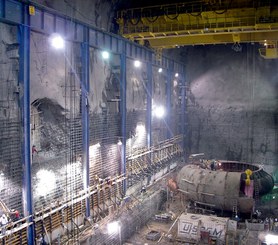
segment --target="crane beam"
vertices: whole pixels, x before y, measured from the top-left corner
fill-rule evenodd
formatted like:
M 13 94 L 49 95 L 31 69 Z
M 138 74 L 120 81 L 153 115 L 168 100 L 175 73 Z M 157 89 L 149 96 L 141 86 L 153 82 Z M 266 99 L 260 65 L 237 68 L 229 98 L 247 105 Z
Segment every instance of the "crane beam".
M 266 40 L 277 40 L 278 36 L 278 30 L 274 30 L 270 32 L 245 32 L 237 33 L 239 32 L 223 33 L 204 34 L 184 35 L 178 35 L 180 36 L 173 35 L 165 37 L 160 37 L 148 39 L 151 47 L 156 48 L 174 48 L 182 46 L 193 45 L 200 45 L 217 44 L 240 43 L 248 43 L 257 42 L 262 43 Z
M 221 10 L 206 10 L 203 4 L 197 9 L 195 4 L 194 7 L 184 9 L 188 12 L 183 12 L 177 7 L 172 9 L 177 11 L 167 14 L 165 9 L 161 12 L 148 10 L 151 14 L 160 13 L 156 16 L 147 16 L 144 8 L 139 11 L 126 10 L 129 16 L 122 14 L 118 21 L 120 28 L 120 33 L 125 37 L 143 44 L 147 43 L 154 48 L 173 48 L 178 46 L 193 45 L 218 44 L 248 42 L 264 42 L 265 40 L 272 41 L 278 40 L 278 6 L 263 6 L 259 7 L 249 6 L 241 7 L 227 6 Z M 187 9 L 197 10 L 199 11 L 190 11 Z

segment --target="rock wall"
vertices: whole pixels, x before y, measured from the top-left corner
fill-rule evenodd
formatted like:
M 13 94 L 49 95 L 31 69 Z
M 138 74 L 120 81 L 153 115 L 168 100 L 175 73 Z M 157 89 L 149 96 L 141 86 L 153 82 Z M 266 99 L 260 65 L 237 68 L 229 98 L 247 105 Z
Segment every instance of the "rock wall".
M 114 19 L 115 7 L 116 7 L 115 2 L 117 1 L 101 0 L 82 0 L 82 5 L 79 0 L 34 0 L 35 3 L 42 5 L 51 9 L 54 9 L 70 17 L 71 18 L 76 19 L 94 26 L 107 31 L 114 31 L 115 29 L 114 23 L 115 23 Z
M 0 102 L 0 201 L 5 203 L 10 208 L 18 208 L 21 212 L 21 207 L 18 207 L 18 203 L 21 203 L 22 197 L 22 189 L 21 189 L 23 177 L 22 171 L 21 150 L 21 122 L 19 102 L 20 97 L 19 95 L 22 91 L 19 85 L 18 77 L 19 75 L 19 46 L 17 42 L 17 29 L 15 26 L 7 25 L 0 23 Z
M 186 62 L 186 77 L 188 88 L 187 93 L 188 127 L 187 144 L 189 153 L 205 153 L 208 158 L 235 160 L 259 163 L 264 165 L 267 171 L 272 172 L 277 168 L 278 122 L 278 82 L 277 70 L 278 66 L 278 60 L 268 60 L 261 58 L 258 51 L 259 45 L 246 44 L 242 46 L 242 52 L 236 52 L 231 49 L 232 45 L 214 46 L 198 46 L 181 49 L 173 51 L 181 60 Z

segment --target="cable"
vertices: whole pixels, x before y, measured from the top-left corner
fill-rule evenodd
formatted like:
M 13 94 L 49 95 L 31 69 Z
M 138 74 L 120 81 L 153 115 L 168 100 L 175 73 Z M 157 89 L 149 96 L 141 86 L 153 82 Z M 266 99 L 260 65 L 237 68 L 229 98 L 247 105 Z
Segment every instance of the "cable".
M 178 18 L 179 14 L 177 11 L 177 7 L 176 10 L 176 16 L 172 18 L 173 17 L 170 17 L 166 11 L 168 9 L 164 8 L 164 14 L 168 19 L 172 20 L 176 20 Z
M 230 0 L 229 4 L 227 5 L 226 9 L 222 10 L 224 11 L 218 12 L 216 11 L 218 10 L 213 10 L 215 13 L 220 15 L 226 13 L 228 10 L 228 8 L 229 10 L 232 4 L 233 0 Z
M 138 25 L 138 23 L 139 23 L 141 19 L 139 17 L 136 22 L 137 23 L 133 23 L 131 18 L 130 20 L 129 18 L 129 22 L 133 25 Z
M 158 14 L 154 19 L 155 20 L 150 20 L 149 17 L 144 17 L 149 21 L 147 22 L 153 23 L 159 18 Z
M 195 15 L 196 14 L 189 13 L 191 16 L 196 17 L 200 16 L 202 13 L 203 12 L 199 12 L 199 13 Z
M 168 19 L 172 20 L 176 20 L 178 18 L 179 14 L 178 14 L 174 17 L 173 18 L 169 17 L 170 16 L 165 13 L 165 15 Z

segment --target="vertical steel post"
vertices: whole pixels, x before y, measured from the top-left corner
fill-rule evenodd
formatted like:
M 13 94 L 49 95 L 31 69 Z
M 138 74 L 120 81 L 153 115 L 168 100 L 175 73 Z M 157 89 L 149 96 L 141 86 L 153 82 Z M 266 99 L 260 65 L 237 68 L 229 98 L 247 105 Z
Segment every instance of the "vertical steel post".
M 34 244 L 34 233 L 33 216 L 32 218 L 33 212 L 32 185 L 31 180 L 32 180 L 31 173 L 31 140 L 30 113 L 31 115 L 30 106 L 30 28 L 29 24 L 30 22 L 28 12 L 28 6 L 23 6 L 24 20 L 24 24 L 18 26 L 19 53 L 19 83 L 21 88 L 23 88 L 23 93 L 24 94 L 20 93 L 20 100 L 23 131 L 22 148 L 23 179 L 23 211 L 25 217 L 30 216 L 27 220 L 30 225 L 28 226 L 27 235 L 28 244 Z
M 146 85 L 147 91 L 146 90 L 147 96 L 147 123 L 146 121 L 147 127 L 147 147 L 150 148 L 152 144 L 152 95 L 153 91 L 152 90 L 153 84 L 152 64 L 151 62 L 147 62 L 147 87 Z
M 173 68 L 173 63 L 167 73 L 167 82 L 166 91 L 167 97 L 166 95 L 167 102 L 166 100 L 167 114 L 166 119 L 167 135 L 167 139 L 169 139 L 173 137 L 172 129 L 171 128 L 172 108 L 172 89 L 173 73 L 174 75 Z
M 84 31 L 83 43 L 81 45 L 82 72 L 81 83 L 81 92 L 82 96 L 81 100 L 82 106 L 82 141 L 83 153 L 82 157 L 83 163 L 82 161 L 83 167 L 83 185 L 85 193 L 89 193 L 88 191 L 90 186 L 89 175 L 89 91 L 90 93 L 89 75 L 89 30 L 87 27 L 83 27 Z M 90 198 L 88 195 L 86 198 L 86 217 L 90 217 Z
M 126 47 L 124 41 L 123 43 L 123 51 L 120 57 L 121 62 L 120 73 L 120 94 L 121 98 L 120 102 L 121 124 L 122 146 L 121 153 L 121 174 L 126 175 L 126 86 L 127 88 L 126 81 L 126 60 L 125 49 Z M 124 180 L 123 183 L 123 194 L 125 197 L 127 187 L 126 184 L 126 180 Z
M 182 146 L 184 153 L 185 158 L 186 156 L 186 142 L 185 144 L 186 136 L 186 126 L 187 128 L 186 119 L 186 81 L 185 74 L 183 74 L 181 81 L 181 124 L 182 142 Z

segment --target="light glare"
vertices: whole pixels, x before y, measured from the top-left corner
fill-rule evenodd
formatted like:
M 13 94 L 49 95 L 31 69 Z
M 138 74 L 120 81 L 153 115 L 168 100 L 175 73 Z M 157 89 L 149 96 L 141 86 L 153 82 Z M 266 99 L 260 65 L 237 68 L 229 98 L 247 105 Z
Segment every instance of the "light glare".
M 141 66 L 141 62 L 139 60 L 135 60 L 134 62 L 134 66 L 137 68 L 139 68 Z
M 107 51 L 103 51 L 102 54 L 103 59 L 108 59 L 110 55 L 109 54 Z
M 175 77 L 178 77 L 180 75 L 177 73 L 176 72 Z
M 158 71 L 160 73 L 164 70 L 161 68 L 159 68 Z
M 160 106 L 158 108 L 157 106 L 154 110 L 154 115 L 158 118 L 162 118 L 165 114 L 165 112 L 164 107 Z
M 46 194 L 50 193 L 55 187 L 56 180 L 54 172 L 43 169 L 37 172 L 36 176 L 38 180 L 37 190 L 36 190 L 38 195 L 41 196 L 46 196 Z
M 56 49 L 64 49 L 65 43 L 63 38 L 58 34 L 53 34 L 50 38 L 50 42 L 52 47 L 54 47 Z
M 278 242 L 278 236 L 276 235 L 268 234 L 265 236 L 265 240 L 267 244 L 277 244 Z
M 136 134 L 139 136 L 143 136 L 145 132 L 145 126 L 142 124 L 138 124 L 136 127 Z
M 119 231 L 120 227 L 119 223 L 117 221 L 113 221 L 115 222 L 108 223 L 107 226 L 108 233 L 111 234 L 115 233 Z
M 92 145 L 89 147 L 89 157 L 91 157 L 95 156 L 97 152 L 101 145 L 99 144 L 101 143 L 96 143 L 98 144 Z

